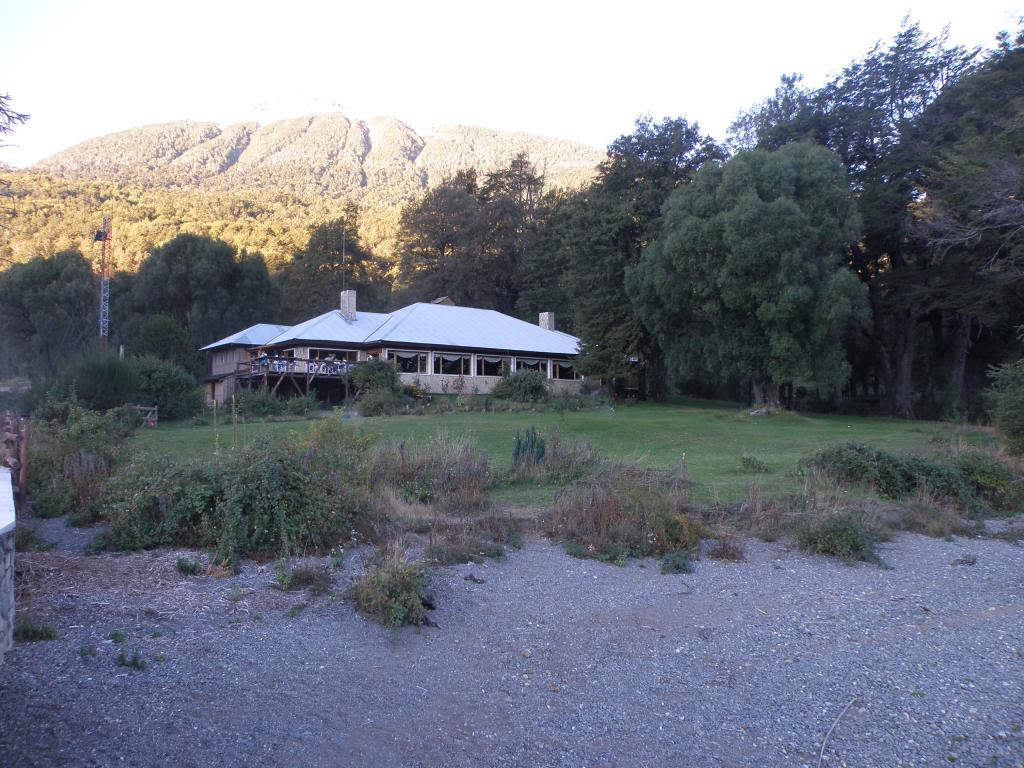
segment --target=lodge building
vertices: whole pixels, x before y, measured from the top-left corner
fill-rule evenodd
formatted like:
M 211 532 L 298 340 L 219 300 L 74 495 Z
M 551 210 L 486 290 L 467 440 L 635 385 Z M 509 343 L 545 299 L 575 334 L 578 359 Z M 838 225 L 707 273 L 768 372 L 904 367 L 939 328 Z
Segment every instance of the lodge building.
M 355 290 L 341 291 L 339 307 L 294 326 L 258 324 L 201 348 L 211 355 L 211 373 L 205 379 L 207 401 L 225 403 L 237 389 L 265 386 L 283 396 L 314 392 L 321 401 L 341 402 L 347 394 L 347 378 L 353 366 L 372 359 L 387 359 L 397 367 L 403 384 L 415 384 L 428 393 L 488 394 L 506 371 L 531 370 L 542 372 L 552 393 L 576 393 L 583 380 L 574 367 L 580 339 L 554 329 L 554 313 L 541 313 L 537 326 L 493 310 L 455 306 L 445 298 L 428 303 L 414 303 L 390 313 L 357 312 Z

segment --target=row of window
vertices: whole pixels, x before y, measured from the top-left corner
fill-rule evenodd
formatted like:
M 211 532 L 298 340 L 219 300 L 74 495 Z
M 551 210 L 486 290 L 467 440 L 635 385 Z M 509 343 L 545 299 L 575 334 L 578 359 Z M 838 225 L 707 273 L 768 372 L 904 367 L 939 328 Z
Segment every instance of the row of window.
M 507 371 L 513 371 L 513 358 L 476 355 L 476 369 L 474 374 L 472 356 L 463 354 L 433 352 L 433 370 L 430 370 L 428 353 L 418 352 L 389 350 L 387 359 L 395 364 L 401 373 L 429 374 L 464 376 L 501 376 Z M 516 357 L 514 361 L 515 370 L 534 370 L 548 375 L 548 359 Z M 553 360 L 551 367 L 551 378 L 572 380 L 579 378 L 572 364 L 566 361 Z

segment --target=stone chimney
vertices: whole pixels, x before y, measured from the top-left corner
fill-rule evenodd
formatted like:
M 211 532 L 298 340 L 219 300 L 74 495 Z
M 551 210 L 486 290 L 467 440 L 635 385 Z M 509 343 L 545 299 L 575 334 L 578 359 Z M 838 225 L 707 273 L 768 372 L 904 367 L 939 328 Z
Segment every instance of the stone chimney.
M 539 326 L 547 330 L 554 331 L 555 329 L 555 316 L 553 312 L 541 312 L 539 315 Z
M 356 290 L 345 290 L 340 292 L 340 311 L 343 318 L 348 322 L 353 322 L 357 319 L 356 304 Z

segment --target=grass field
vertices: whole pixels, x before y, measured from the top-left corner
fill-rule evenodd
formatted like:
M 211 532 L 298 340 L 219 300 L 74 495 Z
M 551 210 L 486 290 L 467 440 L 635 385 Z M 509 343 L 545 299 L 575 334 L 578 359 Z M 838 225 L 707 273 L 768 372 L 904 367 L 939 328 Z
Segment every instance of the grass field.
M 423 439 L 442 431 L 452 436 L 472 437 L 492 458 L 494 467 L 499 470 L 509 467 L 515 431 L 532 426 L 543 432 L 557 426 L 566 436 L 588 439 L 606 456 L 656 467 L 676 466 L 684 454 L 698 499 L 731 502 L 743 497 L 750 482 L 757 480 L 768 494 L 788 493 L 799 487 L 792 474 L 799 458 L 827 444 L 856 440 L 894 451 L 939 454 L 957 440 L 979 445 L 995 439 L 983 429 L 936 422 L 910 422 L 891 419 L 787 413 L 753 417 L 740 407 L 699 401 L 671 405 L 639 404 L 579 412 L 453 413 L 443 415 L 348 419 L 354 429 L 388 438 Z M 311 421 L 279 421 L 197 426 L 172 424 L 141 432 L 132 440 L 136 451 L 152 454 L 168 453 L 182 459 L 208 457 L 218 444 L 223 451 L 240 446 L 260 435 L 283 435 L 308 431 Z M 527 484 L 497 488 L 497 497 L 508 504 L 544 504 L 556 489 Z M 745 453 L 768 465 L 767 474 L 746 470 L 740 462 Z

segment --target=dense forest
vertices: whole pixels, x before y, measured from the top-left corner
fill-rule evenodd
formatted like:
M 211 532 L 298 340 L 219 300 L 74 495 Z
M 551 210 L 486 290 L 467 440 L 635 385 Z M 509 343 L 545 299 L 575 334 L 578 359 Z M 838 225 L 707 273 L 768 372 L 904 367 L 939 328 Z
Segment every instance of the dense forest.
M 549 309 L 582 340 L 581 370 L 655 399 L 676 392 L 803 408 L 879 412 L 906 417 L 984 417 L 991 370 L 1020 359 L 1024 290 L 1024 35 L 1000 34 L 992 51 L 966 50 L 908 24 L 816 89 L 805 87 L 800 75 L 785 75 L 774 95 L 739 115 L 723 142 L 686 119 L 640 117 L 633 132 L 612 142 L 602 159 L 566 142 L 532 146 L 488 133 L 494 143 L 472 162 L 456 146 L 481 146 L 452 131 L 433 147 L 396 122 L 370 126 L 334 116 L 256 127 L 176 124 L 96 139 L 27 170 L 3 175 L 4 230 L 0 234 L 0 326 L 7 333 L 0 367 L 55 376 L 63 358 L 88 345 L 95 326 L 94 230 L 103 214 L 115 217 L 112 333 L 131 348 L 152 316 L 168 318 L 197 346 L 253 322 L 293 322 L 334 306 L 341 284 L 359 289 L 361 308 L 382 309 L 446 294 L 459 304 L 494 308 L 532 320 Z

